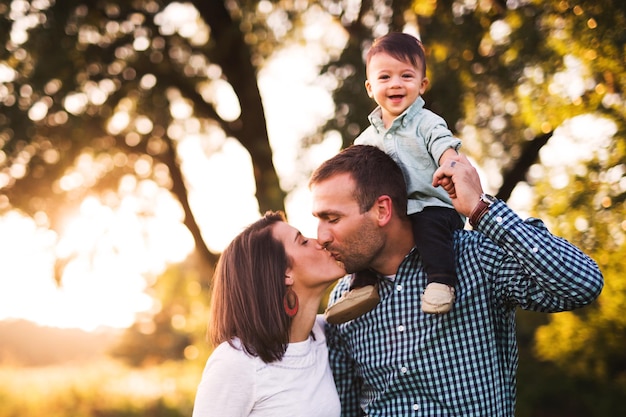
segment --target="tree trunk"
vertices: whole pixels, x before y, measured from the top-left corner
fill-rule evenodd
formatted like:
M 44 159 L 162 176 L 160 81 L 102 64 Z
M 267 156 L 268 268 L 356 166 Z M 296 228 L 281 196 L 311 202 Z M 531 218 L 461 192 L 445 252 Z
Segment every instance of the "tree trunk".
M 279 180 L 273 164 L 271 147 L 269 141 L 263 105 L 257 83 L 257 74 L 251 60 L 250 48 L 245 42 L 238 22 L 233 21 L 223 1 L 212 0 L 207 2 L 203 0 L 193 0 L 192 2 L 211 29 L 211 37 L 216 46 L 215 62 L 220 65 L 227 81 L 231 84 L 240 101 L 241 115 L 239 119 L 231 123 L 222 122 L 225 131 L 234 135 L 247 150 L 251 156 L 256 187 L 256 195 L 261 213 L 267 210 L 284 210 L 285 193 L 280 187 Z

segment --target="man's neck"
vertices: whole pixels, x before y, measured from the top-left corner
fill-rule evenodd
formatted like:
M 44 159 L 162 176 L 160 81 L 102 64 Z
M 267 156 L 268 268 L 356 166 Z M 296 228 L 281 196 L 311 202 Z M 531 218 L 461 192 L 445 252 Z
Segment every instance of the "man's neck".
M 387 226 L 387 240 L 381 253 L 375 260 L 371 266 L 375 270 L 379 273 L 385 275 L 392 275 L 396 273 L 400 265 L 406 256 L 415 245 L 412 229 L 410 221 L 401 221 L 397 220 Z

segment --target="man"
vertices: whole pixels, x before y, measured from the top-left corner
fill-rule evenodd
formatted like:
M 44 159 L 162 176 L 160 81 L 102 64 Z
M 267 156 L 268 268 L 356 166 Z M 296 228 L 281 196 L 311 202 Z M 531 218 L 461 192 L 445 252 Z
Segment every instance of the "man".
M 369 268 L 377 273 L 380 302 L 370 311 L 350 322 L 326 326 L 331 365 L 342 404 L 342 416 L 485 416 L 514 416 L 518 354 L 515 333 L 515 311 L 517 307 L 535 311 L 554 312 L 576 309 L 592 302 L 601 293 L 603 278 L 596 263 L 571 244 L 550 234 L 541 221 L 534 219 L 523 221 L 504 203 L 484 194 L 477 172 L 464 156 L 455 157 L 435 172 L 433 186 L 443 186 L 452 198 L 455 209 L 469 220 L 475 231 L 459 230 L 455 234 L 456 267 L 459 281 L 454 308 L 445 315 L 426 315 L 420 308 L 420 296 L 426 284 L 426 277 L 406 213 L 406 190 L 401 170 L 383 151 L 371 146 L 358 145 L 347 148 L 321 165 L 313 174 L 309 183 L 313 197 L 313 213 L 318 219 L 318 240 L 351 273 Z M 350 287 L 349 275 L 340 281 L 328 300 L 330 306 Z

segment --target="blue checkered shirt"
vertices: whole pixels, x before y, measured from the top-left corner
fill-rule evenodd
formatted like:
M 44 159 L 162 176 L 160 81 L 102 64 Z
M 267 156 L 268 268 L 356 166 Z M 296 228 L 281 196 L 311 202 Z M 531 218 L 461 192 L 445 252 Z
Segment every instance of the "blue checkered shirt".
M 441 315 L 426 314 L 421 311 L 420 297 L 427 281 L 419 255 L 414 248 L 405 258 L 393 279 L 381 277 L 379 281 L 380 302 L 374 310 L 352 321 L 339 325 L 327 325 L 327 340 L 329 345 L 331 366 L 342 403 L 342 416 L 398 417 L 403 416 L 472 416 L 483 417 L 514 416 L 518 354 L 515 331 L 515 311 L 517 307 L 540 312 L 556 312 L 580 308 L 597 298 L 603 286 L 603 277 L 596 263 L 564 239 L 551 235 L 541 221 L 534 219 L 523 221 L 502 202 L 496 202 L 481 220 L 476 231 L 457 231 L 455 237 L 459 283 L 456 288 L 456 301 L 451 312 Z M 329 303 L 333 303 L 349 287 L 349 278 L 345 277 L 333 291 Z

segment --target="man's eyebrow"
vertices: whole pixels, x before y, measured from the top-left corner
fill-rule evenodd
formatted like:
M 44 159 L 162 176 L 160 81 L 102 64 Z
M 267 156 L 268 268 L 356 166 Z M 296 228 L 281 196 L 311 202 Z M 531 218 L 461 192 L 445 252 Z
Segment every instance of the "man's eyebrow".
M 302 233 L 299 231 L 297 231 L 294 241 L 295 242 L 297 243 L 298 239 L 302 236 Z
M 321 211 L 313 213 L 314 217 L 321 218 L 326 218 L 332 216 L 339 216 L 341 215 L 340 212 L 339 212 L 335 210 L 325 210 Z

